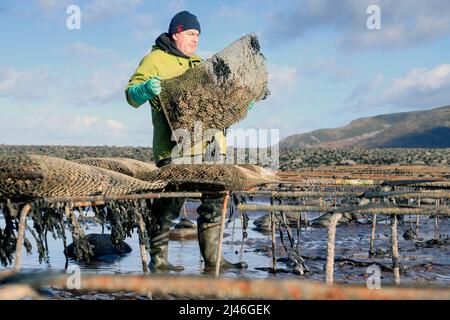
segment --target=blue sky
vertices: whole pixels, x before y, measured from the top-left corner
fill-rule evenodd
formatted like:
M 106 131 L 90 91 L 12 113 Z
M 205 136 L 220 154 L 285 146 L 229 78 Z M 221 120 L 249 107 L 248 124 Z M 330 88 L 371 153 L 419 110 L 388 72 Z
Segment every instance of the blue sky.
M 167 30 L 171 17 L 180 10 L 188 10 L 197 15 L 202 28 L 198 54 L 209 57 L 243 35 L 254 32 L 259 37 L 263 53 L 267 59 L 271 96 L 251 110 L 248 117 L 232 128 L 279 129 L 281 137 L 317 129 L 343 126 L 356 118 L 386 113 L 428 109 L 450 104 L 450 2 L 446 0 L 328 0 L 268 1 L 258 0 L 223 1 L 99 0 L 68 1 L 64 0 L 8 1 L 0 0 L 0 116 L 0 144 L 124 145 L 151 146 L 152 136 L 151 112 L 147 105 L 135 110 L 126 103 L 123 90 L 140 60 L 152 46 L 156 37 Z M 81 12 L 81 30 L 70 30 L 66 27 L 67 7 L 72 4 L 79 5 Z M 369 16 L 365 9 L 374 3 L 381 9 L 381 29 L 369 30 L 365 22 Z

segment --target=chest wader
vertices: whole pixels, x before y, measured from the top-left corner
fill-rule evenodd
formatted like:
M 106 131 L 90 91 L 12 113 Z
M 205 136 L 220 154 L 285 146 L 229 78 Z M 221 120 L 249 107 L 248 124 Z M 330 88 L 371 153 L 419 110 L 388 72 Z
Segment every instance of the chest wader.
M 149 230 L 150 242 L 151 249 L 150 250 L 151 260 L 148 266 L 152 272 L 165 271 L 182 271 L 185 267 L 173 265 L 168 262 L 168 254 L 169 232 L 171 226 L 172 220 L 178 218 L 179 214 L 185 200 L 184 198 L 164 198 L 153 200 L 152 207 L 152 213 L 155 220 L 155 226 Z M 215 267 L 216 257 L 218 245 L 222 207 L 224 198 L 223 195 L 215 196 L 209 195 L 202 197 L 202 204 L 196 209 L 199 216 L 197 220 L 198 240 L 201 253 L 205 263 L 205 269 L 210 270 Z M 232 263 L 221 257 L 221 269 L 234 268 L 247 268 L 248 265 L 244 262 Z M 170 158 L 157 164 L 158 167 L 171 163 Z
M 168 260 L 169 233 L 172 221 L 178 217 L 181 209 L 185 200 L 184 198 L 164 198 L 160 199 L 154 199 L 152 206 L 152 214 L 156 224 L 149 230 L 150 244 L 150 252 L 151 260 L 149 264 L 149 268 L 152 272 L 165 271 L 180 271 L 185 270 L 183 266 L 172 265 Z
M 199 216 L 197 220 L 198 238 L 200 250 L 205 263 L 205 271 L 211 271 L 215 268 L 218 245 L 221 215 L 224 198 L 223 196 L 217 196 L 209 195 L 202 197 L 202 204 L 196 209 Z M 247 263 L 243 262 L 232 263 L 228 261 L 222 256 L 220 264 L 221 269 L 234 268 L 242 269 L 248 267 Z

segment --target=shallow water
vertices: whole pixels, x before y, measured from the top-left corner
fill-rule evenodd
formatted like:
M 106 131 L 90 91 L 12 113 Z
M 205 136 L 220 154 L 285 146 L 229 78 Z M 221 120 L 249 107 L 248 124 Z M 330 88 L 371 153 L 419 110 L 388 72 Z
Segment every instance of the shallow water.
M 264 214 L 263 212 L 248 213 L 250 218 L 247 238 L 242 243 L 242 229 L 239 214 L 235 214 L 236 218 L 226 226 L 223 251 L 224 257 L 233 262 L 244 259 L 250 267 L 242 271 L 231 270 L 224 273 L 227 277 L 256 278 L 300 278 L 324 282 L 325 278 L 324 268 L 326 257 L 327 228 L 301 228 L 299 248 L 301 253 L 305 258 L 306 264 L 311 272 L 301 276 L 294 274 L 285 262 L 279 261 L 276 266 L 289 272 L 273 274 L 259 268 L 272 267 L 270 234 L 254 230 L 253 222 Z M 373 261 L 390 268 L 392 264 L 389 254 L 390 242 L 390 223 L 380 223 L 377 227 L 377 236 L 374 247 L 388 252 L 384 257 L 368 259 L 371 225 L 354 223 L 337 227 L 336 244 L 335 282 L 366 285 L 367 265 Z M 402 236 L 404 229 L 399 224 L 399 253 L 406 272 L 401 274 L 401 284 L 437 285 L 450 285 L 450 258 L 448 244 L 426 248 L 416 247 L 415 241 L 404 240 Z M 142 270 L 137 232 L 132 237 L 125 240 L 133 249 L 131 253 L 114 262 L 79 263 L 69 259 L 69 265 L 78 265 L 82 272 L 109 274 L 140 274 Z M 182 265 L 186 268 L 181 274 L 186 275 L 196 275 L 203 274 L 203 264 L 197 240 L 171 240 L 169 246 L 169 259 L 172 263 Z M 27 255 L 24 250 L 22 261 L 22 270 L 27 271 L 46 268 L 58 270 L 64 269 L 65 261 L 62 239 L 54 240 L 49 234 L 49 258 L 40 265 L 31 234 L 26 234 L 33 245 L 33 254 Z M 448 238 L 450 229 L 448 219 L 440 219 L 439 232 L 435 231 L 434 220 L 422 215 L 418 237 L 426 241 L 435 237 Z M 196 216 L 195 210 L 199 202 L 187 202 L 187 216 L 195 222 Z M 85 233 L 102 233 L 101 224 L 85 223 Z M 393 284 L 393 272 L 388 270 L 381 273 L 381 284 Z M 277 230 L 277 258 L 287 257 L 281 244 L 279 234 Z M 405 227 L 410 225 L 409 219 L 414 222 L 416 217 L 406 218 Z M 367 264 L 363 266 L 351 265 L 356 262 Z M 309 213 L 309 220 L 319 215 Z M 71 233 L 67 232 L 69 244 L 71 241 Z M 4 221 L 0 219 L 0 225 L 4 226 Z M 297 230 L 292 229 L 294 236 Z M 416 224 L 412 223 L 414 229 Z

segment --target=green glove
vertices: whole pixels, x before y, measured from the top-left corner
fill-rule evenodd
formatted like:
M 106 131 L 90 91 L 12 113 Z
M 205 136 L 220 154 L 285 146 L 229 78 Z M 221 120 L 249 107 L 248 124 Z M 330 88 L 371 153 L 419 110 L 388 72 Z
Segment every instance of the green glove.
M 148 93 L 151 97 L 152 98 L 160 94 L 161 92 L 161 78 L 158 76 L 152 78 L 145 83 L 145 87 Z
M 247 109 L 247 111 L 251 110 L 254 106 L 256 101 L 254 100 L 252 100 L 249 105 Z
M 131 86 L 128 90 L 128 94 L 135 106 L 137 107 L 141 105 L 147 101 L 152 99 L 161 93 L 161 78 L 158 76 L 152 78 L 145 82 Z

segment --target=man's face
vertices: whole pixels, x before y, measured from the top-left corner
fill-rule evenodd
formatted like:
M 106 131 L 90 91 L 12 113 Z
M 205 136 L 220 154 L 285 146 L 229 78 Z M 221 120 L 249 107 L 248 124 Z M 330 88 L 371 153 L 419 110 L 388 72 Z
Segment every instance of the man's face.
M 181 52 L 187 56 L 192 56 L 197 48 L 198 44 L 199 36 L 199 31 L 194 29 L 190 29 L 172 35 L 172 39 L 173 39 L 176 46 Z

